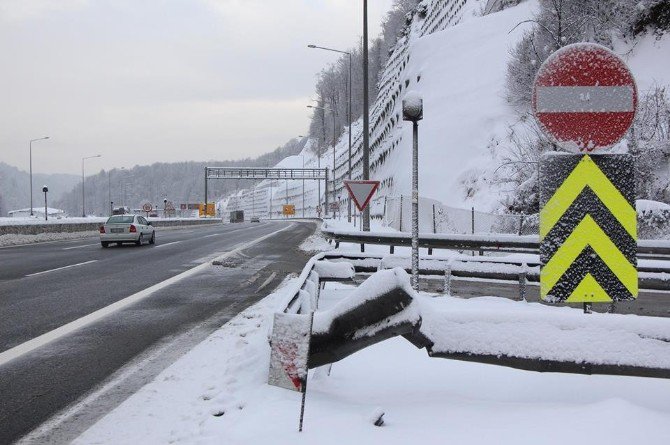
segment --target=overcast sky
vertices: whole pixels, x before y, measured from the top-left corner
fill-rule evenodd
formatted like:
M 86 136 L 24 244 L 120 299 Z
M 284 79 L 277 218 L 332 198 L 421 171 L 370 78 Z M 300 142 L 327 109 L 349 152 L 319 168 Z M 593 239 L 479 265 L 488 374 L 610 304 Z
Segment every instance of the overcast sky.
M 33 143 L 33 172 L 81 174 L 81 157 L 100 154 L 103 158 L 87 161 L 87 174 L 115 167 L 129 167 L 161 161 L 212 160 L 237 159 L 262 154 L 284 144 L 287 140 L 307 131 L 310 112 L 306 107 L 314 86 L 316 73 L 336 58 L 338 54 L 305 47 L 309 43 L 345 49 L 356 46 L 362 34 L 362 0 L 0 0 L 0 90 L 0 160 L 27 171 L 29 165 L 28 140 L 50 135 L 50 140 Z M 379 23 L 393 0 L 369 0 L 371 36 L 379 34 Z

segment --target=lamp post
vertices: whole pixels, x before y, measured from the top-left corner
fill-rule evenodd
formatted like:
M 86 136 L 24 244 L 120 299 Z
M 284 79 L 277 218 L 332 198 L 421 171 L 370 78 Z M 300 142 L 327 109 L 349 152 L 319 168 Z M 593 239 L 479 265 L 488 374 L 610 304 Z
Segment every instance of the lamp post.
M 418 208 L 419 204 L 418 183 L 418 121 L 423 118 L 423 101 L 421 97 L 418 93 L 410 91 L 406 95 L 402 102 L 403 116 L 403 120 L 413 122 L 413 143 L 412 166 L 412 197 L 411 201 L 412 209 L 412 272 L 411 283 L 414 290 L 419 291 L 419 282 L 418 278 L 419 270 L 419 249 L 418 245 L 419 219 L 419 215 Z
M 82 158 L 82 217 L 85 217 L 85 174 L 84 172 L 85 160 L 95 158 L 99 158 L 102 156 L 98 154 L 93 156 L 85 157 Z
M 370 150 L 369 145 L 369 103 L 368 70 L 368 27 L 367 0 L 363 0 L 363 148 L 362 165 L 363 180 L 369 180 L 369 154 Z M 364 210 L 362 224 L 363 231 L 370 231 L 370 208 L 368 205 Z
M 49 136 L 48 136 L 40 138 L 29 140 L 29 149 L 30 157 L 29 155 L 30 160 L 29 164 L 30 164 L 29 168 L 30 172 L 30 216 L 34 216 L 33 207 L 33 192 L 32 169 L 32 143 L 37 141 L 49 139 Z
M 334 203 L 336 198 L 335 195 L 335 171 L 336 165 L 335 160 L 336 138 L 336 128 L 335 113 L 331 108 L 330 110 L 333 117 L 333 166 L 332 185 L 333 201 Z M 323 107 L 315 106 L 311 105 L 307 105 L 308 108 L 319 109 L 325 114 L 327 108 Z M 333 209 L 333 218 L 335 218 L 335 209 Z M 324 211 L 327 213 L 328 208 Z M 326 194 L 327 196 L 327 189 Z
M 352 180 L 352 147 L 351 134 L 352 112 L 351 114 L 352 106 L 352 55 L 350 52 L 309 44 L 308 48 L 319 49 L 340 53 L 348 55 L 349 61 L 348 92 L 348 179 Z M 350 198 L 348 201 L 348 222 L 351 222 L 352 210 L 352 203 Z
M 305 217 L 305 181 L 304 177 L 305 171 L 304 173 L 305 164 L 304 155 L 305 154 L 301 155 L 302 159 L 303 176 L 302 183 L 302 214 L 303 220 Z M 305 136 L 299 135 L 298 138 L 302 139 Z

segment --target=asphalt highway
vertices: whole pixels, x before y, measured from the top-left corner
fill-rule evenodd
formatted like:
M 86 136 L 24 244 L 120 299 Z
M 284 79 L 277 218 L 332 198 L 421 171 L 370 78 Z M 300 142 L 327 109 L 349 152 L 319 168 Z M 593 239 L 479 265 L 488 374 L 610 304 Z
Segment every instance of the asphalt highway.
M 308 258 L 297 246 L 314 231 L 314 224 L 302 222 L 262 222 L 194 227 L 177 230 L 157 230 L 156 245 L 110 247 L 104 250 L 96 238 L 21 246 L 0 249 L 0 440 L 1 444 L 14 442 L 69 406 L 86 398 L 138 361 L 142 361 L 143 374 L 129 384 L 140 386 L 188 349 L 242 310 L 265 296 L 290 273 L 299 273 Z M 135 388 L 125 388 L 78 420 L 40 435 L 39 442 L 56 443 L 68 442 L 83 428 L 127 397 Z M 111 311 L 99 319 L 24 352 L 20 352 L 25 345 L 53 334 L 56 329 L 75 325 L 86 316 L 107 310 Z M 118 310 L 110 309 L 137 294 L 143 298 Z M 231 252 L 221 265 L 209 265 L 213 258 Z M 163 286 L 146 296 L 146 289 L 154 285 Z M 247 244 L 262 237 L 267 237 L 252 245 Z M 187 272 L 202 264 L 196 273 Z M 177 281 L 173 278 L 181 274 L 185 277 Z

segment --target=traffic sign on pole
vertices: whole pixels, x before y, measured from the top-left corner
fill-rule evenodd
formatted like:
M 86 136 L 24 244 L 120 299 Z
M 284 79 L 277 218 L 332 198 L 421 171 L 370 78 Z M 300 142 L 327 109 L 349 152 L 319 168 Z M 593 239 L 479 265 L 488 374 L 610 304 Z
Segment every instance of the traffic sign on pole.
M 589 152 L 614 145 L 625 135 L 633 120 L 637 104 L 637 91 L 634 79 L 626 64 L 615 54 L 605 47 L 591 43 L 578 43 L 564 47 L 550 55 L 540 68 L 534 82 L 532 105 L 533 111 L 544 130 L 563 148 L 573 152 Z
M 374 193 L 379 186 L 380 182 L 371 180 L 360 180 L 356 181 L 352 180 L 345 180 L 344 184 L 351 198 L 359 211 L 363 211 L 368 205 Z
M 625 135 L 634 119 L 637 103 L 637 93 L 634 79 L 624 62 L 607 48 L 595 44 L 581 43 L 564 47 L 550 56 L 540 68 L 534 84 L 533 111 L 543 130 L 563 148 L 574 153 L 550 153 L 544 155 L 540 164 L 540 222 L 541 298 L 549 302 L 584 303 L 585 312 L 590 312 L 591 303 L 635 299 L 639 290 L 636 262 L 637 224 L 633 159 L 629 154 L 606 154 L 590 155 L 585 153 L 614 145 Z

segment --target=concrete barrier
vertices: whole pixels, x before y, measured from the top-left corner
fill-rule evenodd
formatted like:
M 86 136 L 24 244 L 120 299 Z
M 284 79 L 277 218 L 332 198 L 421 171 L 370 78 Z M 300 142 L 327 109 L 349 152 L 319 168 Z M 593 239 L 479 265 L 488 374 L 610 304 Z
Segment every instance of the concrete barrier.
M 97 231 L 103 222 L 79 223 L 70 223 L 59 221 L 60 222 L 49 224 L 0 225 L 0 236 L 12 234 L 19 235 L 35 235 L 43 233 L 66 233 L 92 231 Z M 218 224 L 222 224 L 221 219 L 150 219 L 153 226 L 157 228 Z

